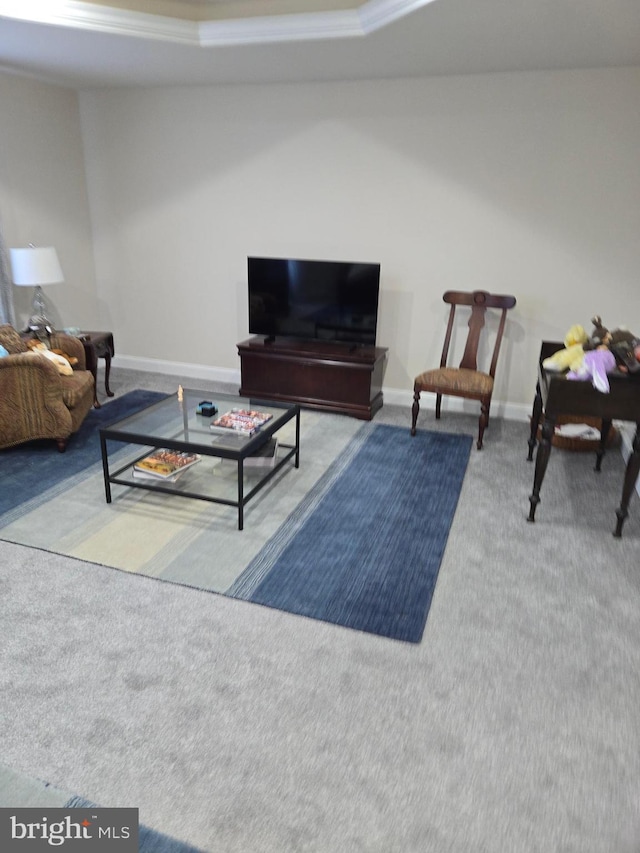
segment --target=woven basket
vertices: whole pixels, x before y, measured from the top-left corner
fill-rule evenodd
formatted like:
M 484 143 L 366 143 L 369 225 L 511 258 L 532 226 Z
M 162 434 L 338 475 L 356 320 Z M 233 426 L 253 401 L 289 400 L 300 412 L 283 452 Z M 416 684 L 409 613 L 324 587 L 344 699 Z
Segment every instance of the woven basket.
M 554 433 L 552 440 L 552 446 L 556 448 L 582 452 L 593 452 L 597 451 L 599 444 L 599 439 L 591 439 L 585 438 L 564 436 Z M 556 418 L 556 427 L 563 424 L 574 423 L 585 424 L 599 430 L 601 427 L 601 420 L 597 418 L 587 416 L 561 415 Z M 612 425 L 607 436 L 606 447 L 608 448 L 618 443 L 620 437 L 616 428 Z M 540 425 L 538 429 L 537 436 L 539 441 L 541 437 L 541 426 L 544 420 L 544 416 L 542 416 Z

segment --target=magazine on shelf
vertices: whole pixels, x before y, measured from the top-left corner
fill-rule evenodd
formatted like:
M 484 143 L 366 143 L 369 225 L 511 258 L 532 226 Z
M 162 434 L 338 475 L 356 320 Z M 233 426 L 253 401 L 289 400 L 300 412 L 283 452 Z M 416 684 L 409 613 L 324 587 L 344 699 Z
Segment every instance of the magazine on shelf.
M 133 467 L 133 476 L 146 479 L 157 479 L 173 482 L 185 471 L 200 460 L 200 455 L 189 452 L 176 451 L 163 448 L 158 448 L 147 456 L 137 461 Z
M 248 409 L 234 408 L 212 421 L 210 425 L 210 429 L 215 432 L 224 433 L 235 432 L 241 435 L 247 436 L 251 435 L 261 426 L 273 417 L 271 414 Z
M 262 447 L 255 453 L 245 458 L 243 463 L 246 468 L 273 468 L 276 462 L 278 446 L 278 438 L 272 438 Z
M 153 473 L 139 469 L 134 468 L 132 471 L 132 475 L 134 479 L 138 479 L 156 482 L 173 483 L 177 482 L 183 472 L 179 471 L 173 475 L 163 476 L 159 476 Z

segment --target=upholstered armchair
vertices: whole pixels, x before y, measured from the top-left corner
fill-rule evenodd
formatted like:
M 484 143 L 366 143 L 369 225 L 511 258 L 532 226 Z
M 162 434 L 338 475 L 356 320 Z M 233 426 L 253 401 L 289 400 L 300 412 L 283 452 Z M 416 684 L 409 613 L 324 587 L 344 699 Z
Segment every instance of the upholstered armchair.
M 94 378 L 85 368 L 84 347 L 78 339 L 55 331 L 51 337 L 51 347 L 61 349 L 78 362 L 73 365 L 72 375 L 61 375 L 53 362 L 41 355 L 34 355 L 16 330 L 11 325 L 0 325 L 0 345 L 9 353 L 0 358 L 0 449 L 36 439 L 54 439 L 61 452 L 65 450 L 69 436 L 78 429 L 92 406 L 94 398 Z

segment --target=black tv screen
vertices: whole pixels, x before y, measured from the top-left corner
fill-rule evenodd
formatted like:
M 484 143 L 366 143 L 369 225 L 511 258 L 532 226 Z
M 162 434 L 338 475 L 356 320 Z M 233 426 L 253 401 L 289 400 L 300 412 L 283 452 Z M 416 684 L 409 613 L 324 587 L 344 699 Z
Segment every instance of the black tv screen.
M 380 264 L 372 263 L 248 257 L 249 329 L 251 334 L 264 335 L 270 338 L 281 336 L 375 346 L 378 309 Z

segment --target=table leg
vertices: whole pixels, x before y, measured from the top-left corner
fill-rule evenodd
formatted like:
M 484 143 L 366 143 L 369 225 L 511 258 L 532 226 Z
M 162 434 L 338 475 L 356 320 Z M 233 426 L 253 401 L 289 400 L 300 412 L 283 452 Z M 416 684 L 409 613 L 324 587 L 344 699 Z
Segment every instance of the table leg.
M 106 441 L 101 433 L 100 438 L 101 453 L 102 461 L 105 491 L 106 503 L 112 503 L 109 475 L 108 454 Z
M 601 465 L 606 451 L 606 443 L 612 424 L 611 420 L 603 420 L 601 424 L 601 436 L 596 458 L 595 471 L 600 473 L 601 469 Z
M 112 397 L 114 396 L 114 392 L 110 391 L 109 382 L 111 363 L 111 354 L 108 350 L 104 355 L 105 361 L 105 388 L 107 396 Z
M 528 441 L 529 450 L 527 460 L 532 461 L 533 457 L 533 453 L 537 443 L 537 432 L 541 417 L 542 411 L 542 400 L 539 382 L 536 387 L 536 394 L 534 399 L 532 415 L 531 416 L 531 430 L 530 437 Z
M 545 414 L 545 419 L 542 428 L 541 438 L 536 455 L 534 482 L 533 491 L 530 497 L 530 512 L 528 518 L 528 522 L 534 522 L 536 508 L 540 500 L 540 492 L 547 466 L 551 450 L 551 443 L 554 433 L 556 418 Z
M 634 488 L 640 473 L 640 422 L 637 422 L 635 434 L 631 453 L 627 462 L 621 502 L 620 506 L 616 512 L 617 520 L 616 528 L 613 534 L 615 538 L 620 538 L 622 534 L 622 530 L 624 522 L 628 516 L 628 506 Z
M 97 367 L 92 367 L 91 371 L 94 381 L 94 400 L 93 407 L 97 409 L 97 408 L 101 408 L 101 404 L 98 399 L 97 392 Z
M 238 530 L 243 531 L 244 511 L 244 487 L 243 461 L 241 458 L 238 463 Z

